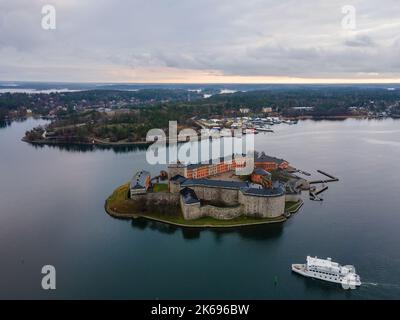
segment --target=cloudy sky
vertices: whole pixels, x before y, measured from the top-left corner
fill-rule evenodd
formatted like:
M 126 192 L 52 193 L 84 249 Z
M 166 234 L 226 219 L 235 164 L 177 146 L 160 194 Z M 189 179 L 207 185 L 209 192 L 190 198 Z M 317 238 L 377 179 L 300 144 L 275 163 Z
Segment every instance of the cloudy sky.
M 400 0 L 394 0 L 166 0 L 0 0 L 0 80 L 14 81 L 137 82 L 238 82 L 242 83 L 355 82 L 400 82 Z M 42 6 L 52 4 L 56 10 L 56 30 L 46 30 L 42 28 Z M 347 5 L 352 5 L 356 10 L 355 28 L 343 27 L 343 20 L 346 16 L 341 9 Z

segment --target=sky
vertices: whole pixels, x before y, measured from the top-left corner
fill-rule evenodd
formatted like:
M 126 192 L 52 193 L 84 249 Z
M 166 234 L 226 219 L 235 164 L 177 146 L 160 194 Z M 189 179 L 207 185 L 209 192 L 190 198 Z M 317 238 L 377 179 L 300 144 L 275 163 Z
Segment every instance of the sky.
M 0 80 L 9 81 L 113 82 L 136 83 L 381 83 L 400 82 L 400 0 L 394 0 L 214 0 L 0 0 Z M 42 13 L 43 6 L 49 4 L 55 8 L 55 29 L 43 29 L 42 20 L 49 21 L 46 12 Z M 351 6 L 351 11 L 342 12 L 344 6 Z

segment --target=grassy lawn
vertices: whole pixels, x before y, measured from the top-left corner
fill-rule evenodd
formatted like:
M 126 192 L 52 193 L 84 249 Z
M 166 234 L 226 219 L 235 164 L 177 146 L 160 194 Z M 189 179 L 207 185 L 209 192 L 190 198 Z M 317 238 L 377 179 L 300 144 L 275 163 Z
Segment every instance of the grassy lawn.
M 293 207 L 299 203 L 296 201 L 287 201 L 285 204 L 285 211 L 291 208 L 292 207 Z
M 126 200 L 128 199 L 129 183 L 127 183 L 121 186 L 113 192 L 113 194 L 106 200 L 109 201 L 111 203 L 119 202 L 120 201 Z
M 168 192 L 168 184 L 162 183 L 157 183 L 153 185 L 153 192 Z
M 303 203 L 302 201 L 287 201 L 285 204 L 285 212 L 290 212 L 297 211 L 299 208 Z
M 107 199 L 106 204 L 106 208 L 118 213 L 125 214 L 134 213 L 136 208 L 135 207 L 134 202 L 129 199 L 128 197 L 129 187 L 129 183 L 128 183 L 124 185 L 115 190 L 111 196 Z
M 272 218 L 265 219 L 242 216 L 231 220 L 219 220 L 209 217 L 205 217 L 194 220 L 185 220 L 181 214 L 174 215 L 156 214 L 143 214 L 139 212 L 137 213 L 135 202 L 128 198 L 129 182 L 115 190 L 111 196 L 106 200 L 106 209 L 112 212 L 123 215 L 126 214 L 128 218 L 135 214 L 137 217 L 141 217 L 158 220 L 163 222 L 185 226 L 202 227 L 210 226 L 211 227 L 223 227 L 258 224 L 278 222 L 282 222 L 286 220 L 284 217 Z

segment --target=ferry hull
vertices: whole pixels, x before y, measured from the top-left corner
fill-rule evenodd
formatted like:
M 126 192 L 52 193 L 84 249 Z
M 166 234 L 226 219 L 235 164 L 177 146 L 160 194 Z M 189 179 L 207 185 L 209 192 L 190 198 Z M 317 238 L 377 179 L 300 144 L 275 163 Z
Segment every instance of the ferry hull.
M 292 271 L 303 276 L 324 281 L 338 284 L 342 285 L 343 289 L 354 289 L 362 284 L 361 283 L 360 281 L 354 282 L 355 281 L 349 282 L 344 278 L 337 276 L 338 277 L 325 278 L 319 274 L 315 274 L 307 270 L 305 264 L 292 264 Z

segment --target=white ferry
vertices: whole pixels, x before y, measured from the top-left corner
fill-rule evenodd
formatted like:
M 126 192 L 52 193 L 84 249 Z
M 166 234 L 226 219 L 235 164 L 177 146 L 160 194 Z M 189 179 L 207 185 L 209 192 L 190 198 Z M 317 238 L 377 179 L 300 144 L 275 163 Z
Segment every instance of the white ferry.
M 304 276 L 335 283 L 341 284 L 344 289 L 355 289 L 356 287 L 361 285 L 360 277 L 356 273 L 355 267 L 351 265 L 342 266 L 335 262 L 332 262 L 331 258 L 324 259 L 320 259 L 316 257 L 312 257 L 308 256 L 306 264 L 292 264 L 292 271 Z

